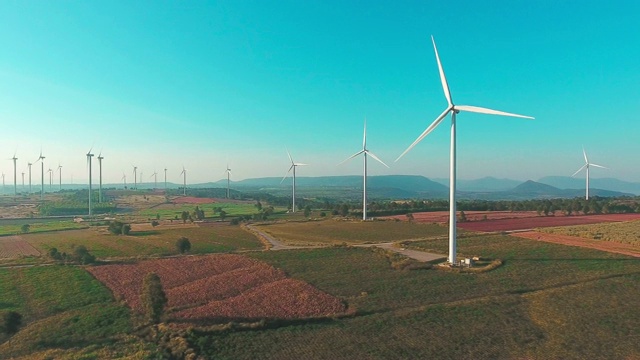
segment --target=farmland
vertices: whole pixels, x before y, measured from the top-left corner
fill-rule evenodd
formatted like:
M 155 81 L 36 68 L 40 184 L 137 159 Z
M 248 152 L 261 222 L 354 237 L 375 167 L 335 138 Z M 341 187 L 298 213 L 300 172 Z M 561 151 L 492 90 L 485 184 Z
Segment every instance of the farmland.
M 540 231 L 552 234 L 556 234 L 572 236 L 596 240 L 621 243 L 640 246 L 640 221 L 628 221 L 630 222 L 610 223 L 605 223 L 588 225 L 576 226 L 556 227 L 541 229 Z
M 261 225 L 256 226 L 259 230 L 263 231 L 289 245 L 301 245 L 308 246 L 346 243 L 351 244 L 381 242 L 389 242 L 401 240 L 441 236 L 447 234 L 447 228 L 440 225 L 431 224 L 404 223 L 393 221 L 374 221 L 370 222 L 330 220 L 295 222 L 289 222 Z
M 134 264 L 97 266 L 88 268 L 90 272 L 109 287 L 117 297 L 122 297 L 133 310 L 141 311 L 140 296 L 144 276 L 150 272 L 155 272 L 160 278 L 169 300 L 169 311 L 176 307 L 182 309 L 169 314 L 173 320 L 201 320 L 213 319 L 226 321 L 238 319 L 288 319 L 318 317 L 339 314 L 345 312 L 345 307 L 340 300 L 318 290 L 299 280 L 287 279 L 284 273 L 262 262 L 242 256 L 229 254 L 142 261 Z
M 486 221 L 477 221 L 461 222 L 456 225 L 463 229 L 473 231 L 492 232 L 507 231 L 549 227 L 589 224 L 594 224 L 610 222 L 630 221 L 640 219 L 640 214 L 631 213 L 631 214 L 586 215 L 576 216 L 546 216 L 526 218 L 502 219 Z

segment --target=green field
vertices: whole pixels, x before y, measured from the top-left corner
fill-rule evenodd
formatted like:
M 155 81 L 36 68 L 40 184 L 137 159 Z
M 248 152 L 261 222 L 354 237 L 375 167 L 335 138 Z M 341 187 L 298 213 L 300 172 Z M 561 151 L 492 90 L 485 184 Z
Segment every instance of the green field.
M 140 210 L 137 214 L 143 217 L 151 218 L 155 219 L 158 215 L 162 219 L 181 219 L 182 211 L 193 212 L 197 205 L 202 211 L 203 209 L 206 218 L 218 218 L 220 213 L 214 213 L 214 209 L 222 208 L 226 212 L 226 216 L 228 217 L 240 215 L 250 215 L 258 212 L 258 210 L 254 204 L 246 203 L 232 203 L 216 202 L 218 203 L 202 204 L 161 204 L 149 209 Z M 286 208 L 276 208 L 275 211 L 278 212 L 286 211 Z
M 60 252 L 72 252 L 74 246 L 84 245 L 92 254 L 99 258 L 122 257 L 133 257 L 143 255 L 173 255 L 177 253 L 175 242 L 181 237 L 187 237 L 192 244 L 191 253 L 195 254 L 263 249 L 263 245 L 251 234 L 243 230 L 238 226 L 232 226 L 226 223 L 215 226 L 200 226 L 188 224 L 184 225 L 178 224 L 168 227 L 160 226 L 153 228 L 149 226 L 147 230 L 133 231 L 128 235 L 112 235 L 103 227 L 61 232 L 22 235 L 22 238 L 44 253 L 54 246 Z
M 640 246 L 640 221 L 625 222 L 603 223 L 586 225 L 544 228 L 538 229 L 539 231 L 549 233 L 573 236 L 597 240 L 616 242 Z
M 19 223 L 0 225 L 0 236 L 22 234 L 22 227 L 25 223 L 29 225 L 29 233 L 33 233 L 57 231 L 66 230 L 87 228 L 88 225 L 71 221 L 47 221 L 31 222 L 23 220 Z
M 255 226 L 260 230 L 266 232 L 279 240 L 291 245 L 312 245 L 349 243 L 347 244 L 365 243 L 392 242 L 400 240 L 429 238 L 447 235 L 447 228 L 436 224 L 428 224 L 388 221 L 349 221 L 328 219 L 319 221 L 287 222 L 262 225 Z
M 75 354 L 82 354 L 88 358 L 110 357 L 123 350 L 134 354 L 136 348 L 148 353 L 149 345 L 126 336 L 132 329 L 129 309 L 114 302 L 108 289 L 81 268 L 66 266 L 48 266 L 44 267 L 0 269 L 0 314 L 9 311 L 18 311 L 23 317 L 23 326 L 17 334 L 9 339 L 5 334 L 0 335 L 0 358 L 23 356 L 30 359 L 39 358 L 58 358 Z

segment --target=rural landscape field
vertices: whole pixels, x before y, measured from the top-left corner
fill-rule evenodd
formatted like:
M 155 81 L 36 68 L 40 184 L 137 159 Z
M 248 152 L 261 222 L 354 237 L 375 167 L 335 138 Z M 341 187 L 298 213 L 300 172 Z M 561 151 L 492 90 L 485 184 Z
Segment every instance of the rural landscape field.
M 639 319 L 637 294 L 640 277 L 640 214 L 620 214 L 540 216 L 534 212 L 472 212 L 459 224 L 458 257 L 478 259 L 472 268 L 442 268 L 448 249 L 446 214 L 441 212 L 419 212 L 364 221 L 320 208 L 301 214 L 291 214 L 276 206 L 267 218 L 254 216 L 270 204 L 210 198 L 164 197 L 118 195 L 117 201 L 131 209 L 104 219 L 5 218 L 0 230 L 0 313 L 20 313 L 21 319 L 15 331 L 0 334 L 0 358 L 38 359 L 59 358 L 183 358 L 187 359 L 240 358 L 548 358 L 640 358 L 637 342 Z M 146 275 L 156 273 L 167 300 L 158 322 L 148 321 L 145 294 Z M 127 234 L 112 231 L 116 223 L 129 225 Z M 182 252 L 177 240 L 186 238 L 191 246 Z M 414 254 L 432 255 L 429 261 Z M 224 220 L 219 214 L 228 209 Z

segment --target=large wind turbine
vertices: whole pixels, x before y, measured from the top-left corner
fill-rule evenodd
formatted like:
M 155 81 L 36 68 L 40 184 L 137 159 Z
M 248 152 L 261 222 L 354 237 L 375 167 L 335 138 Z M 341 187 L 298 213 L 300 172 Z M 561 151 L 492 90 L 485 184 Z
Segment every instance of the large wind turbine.
M 50 183 L 50 193 L 52 190 L 52 183 L 53 171 L 50 167 L 47 172 L 49 173 Z
M 186 196 L 186 170 L 183 165 L 183 169 L 180 175 L 183 175 L 183 196 Z
M 41 164 L 41 200 L 43 199 L 44 189 L 44 161 L 45 157 L 42 154 L 42 150 L 38 159 L 36 162 L 36 164 L 39 160 Z
M 33 164 L 29 162 L 28 165 L 29 183 L 29 196 L 32 192 L 32 174 L 31 169 Z
M 62 166 L 59 164 L 58 168 L 56 169 L 59 173 L 59 190 L 62 190 L 61 184 L 62 172 Z
M 92 216 L 92 157 L 95 155 L 91 153 L 91 148 L 86 155 L 87 156 L 87 160 L 89 175 L 89 192 L 88 203 L 89 207 L 88 214 L 90 216 Z
M 585 161 L 585 164 L 572 175 L 572 177 L 576 175 L 581 171 L 586 168 L 586 200 L 589 200 L 589 186 L 590 174 L 589 170 L 590 166 L 607 169 L 606 167 L 600 165 L 594 164 L 589 162 L 589 161 L 585 150 L 583 146 L 583 153 Z
M 25 173 L 24 171 L 20 174 L 22 174 L 22 190 L 24 193 L 25 189 Z
M 451 112 L 450 157 L 450 190 L 449 203 L 450 207 L 449 232 L 449 252 L 448 261 L 452 264 L 456 264 L 456 199 L 455 195 L 456 189 L 456 115 L 461 111 L 523 118 L 534 119 L 532 117 L 499 111 L 481 107 L 461 105 L 454 105 L 442 65 L 439 57 L 434 38 L 432 37 L 432 41 L 439 71 L 440 78 L 445 97 L 448 103 L 446 108 L 431 124 L 396 160 L 397 161 L 416 145 L 433 130 L 434 130 L 447 115 Z
M 137 187 L 137 166 L 132 165 L 133 167 L 134 181 L 134 185 L 133 189 L 135 190 Z
M 102 160 L 105 158 L 101 156 L 101 150 L 97 158 L 99 162 L 99 203 L 102 203 Z
M 366 144 L 366 120 L 365 118 L 364 126 L 363 145 L 361 150 L 348 158 L 344 160 L 338 165 L 342 164 L 359 155 L 363 153 L 363 220 L 367 220 L 367 155 L 368 155 L 388 168 L 388 166 L 374 154 L 367 149 Z
M 293 170 L 292 185 L 292 212 L 296 211 L 295 193 L 296 181 L 296 167 L 299 166 L 307 166 L 307 164 L 301 163 L 295 163 L 292 158 L 288 150 L 287 149 L 287 153 L 289 158 L 291 162 L 291 165 L 289 169 L 281 181 L 281 183 L 285 180 L 291 170 Z
M 157 188 L 157 171 L 154 170 L 154 173 L 149 177 L 154 177 L 154 190 L 158 189 Z
M 14 172 L 14 196 L 17 196 L 17 168 L 16 164 L 17 158 L 16 159 L 16 154 L 14 151 L 14 156 L 10 159 L 13 160 Z
M 231 169 L 230 169 L 228 164 L 227 163 L 227 167 L 225 171 L 227 175 L 227 185 L 226 198 L 229 199 L 230 197 L 230 183 Z

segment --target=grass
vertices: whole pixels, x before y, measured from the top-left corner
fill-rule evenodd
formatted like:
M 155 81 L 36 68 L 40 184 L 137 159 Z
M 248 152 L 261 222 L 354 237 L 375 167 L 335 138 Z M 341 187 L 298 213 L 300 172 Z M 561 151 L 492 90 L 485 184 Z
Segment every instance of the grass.
M 217 202 L 219 203 L 199 204 L 162 204 L 149 209 L 141 210 L 137 213 L 141 216 L 154 219 L 159 215 L 161 219 L 175 219 L 176 217 L 181 220 L 181 213 L 184 211 L 193 212 L 196 206 L 203 210 L 206 218 L 218 218 L 220 214 L 216 213 L 214 217 L 214 209 L 221 208 L 226 212 L 226 216 L 228 217 L 240 215 L 250 215 L 258 212 L 258 211 L 254 204 L 238 203 L 231 203 Z M 285 208 L 278 208 L 274 211 L 281 211 L 286 210 Z
M 345 221 L 329 219 L 320 221 L 290 222 L 278 223 L 256 226 L 261 230 L 288 244 L 295 245 L 339 244 L 344 242 L 350 244 L 364 243 L 391 242 L 401 240 L 442 236 L 447 233 L 447 228 L 436 224 L 427 224 L 387 221 Z
M 538 231 L 556 234 L 574 236 L 584 238 L 628 244 L 640 246 L 640 221 L 625 222 L 603 223 L 587 225 L 572 226 L 545 228 L 538 229 Z
M 76 223 L 72 221 L 49 221 L 45 222 L 35 222 L 31 223 L 27 222 L 23 222 L 22 224 L 10 224 L 0 225 L 0 236 L 22 234 L 21 226 L 26 223 L 30 225 L 29 233 L 35 233 L 57 231 L 77 229 L 87 228 L 88 226 L 86 224 Z
M 5 358 L 22 356 L 26 358 L 38 358 L 38 353 L 43 353 L 42 358 L 56 354 L 53 358 L 61 358 L 67 356 L 66 349 L 88 355 L 101 352 L 100 348 L 119 347 L 123 345 L 130 348 L 136 342 L 129 339 L 123 340 L 132 329 L 129 309 L 114 302 L 111 294 L 108 289 L 81 268 L 68 266 L 46 266 L 42 267 L 0 269 L 0 312 L 9 311 L 17 311 L 23 315 L 23 325 L 18 333 L 9 338 L 5 335 L 0 335 L 0 358 Z M 78 350 L 94 346 L 93 350 Z M 143 344 L 138 343 L 144 349 L 148 348 Z
M 169 227 L 159 226 L 150 230 L 132 231 L 129 236 L 109 234 L 105 228 L 93 228 L 80 230 L 49 233 L 23 235 L 23 239 L 27 241 L 44 253 L 54 246 L 60 252 L 73 252 L 73 246 L 83 245 L 94 255 L 99 258 L 151 255 L 172 255 L 178 253 L 174 242 L 181 237 L 187 237 L 192 244 L 191 253 L 198 254 L 204 253 L 237 251 L 262 249 L 263 245 L 251 234 L 243 230 L 238 226 L 225 225 L 207 226 L 180 225 Z
M 633 258 L 591 250 L 538 242 L 506 236 L 478 236 L 459 240 L 461 254 L 478 254 L 505 260 L 505 264 L 496 270 L 480 274 L 458 274 L 433 270 L 407 271 L 393 270 L 386 258 L 367 249 L 353 248 L 336 248 L 254 253 L 250 255 L 285 270 L 289 276 L 307 281 L 323 290 L 342 298 L 358 310 L 358 316 L 352 318 L 243 332 L 205 333 L 193 337 L 191 341 L 206 356 L 220 358 L 254 358 L 258 353 L 261 358 L 519 358 L 636 358 L 640 355 L 637 339 L 640 317 L 637 284 L 640 279 L 640 262 Z M 431 240 L 417 243 L 416 247 L 446 249 L 446 240 Z

